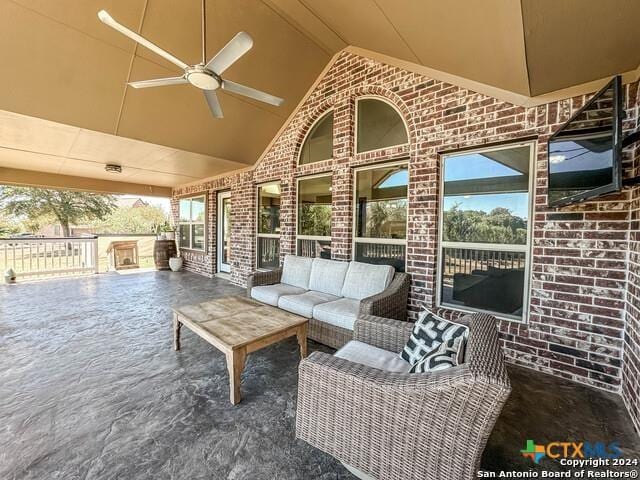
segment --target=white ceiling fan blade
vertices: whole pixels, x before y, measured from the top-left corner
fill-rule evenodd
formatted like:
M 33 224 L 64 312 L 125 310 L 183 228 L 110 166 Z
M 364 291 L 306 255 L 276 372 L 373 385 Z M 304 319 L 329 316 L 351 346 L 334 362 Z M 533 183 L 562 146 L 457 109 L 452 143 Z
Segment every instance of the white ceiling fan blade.
M 215 118 L 223 118 L 223 114 L 217 95 L 214 90 L 204 90 L 204 95 L 211 112 Z
M 186 84 L 189 82 L 183 77 L 171 77 L 165 78 L 154 79 L 139 81 L 130 82 L 127 84 L 134 88 L 144 88 L 162 86 L 175 85 L 182 84 Z
M 253 47 L 253 41 L 250 35 L 244 32 L 239 32 L 204 66 L 218 75 L 220 75 L 248 51 Z
M 186 69 L 188 65 L 156 45 L 114 20 L 105 10 L 101 10 L 98 14 L 98 18 L 104 23 L 114 29 L 155 53 L 181 68 Z
M 266 103 L 276 106 L 280 106 L 284 103 L 284 99 L 272 95 L 244 85 L 227 80 L 223 80 L 222 85 L 222 89 Z

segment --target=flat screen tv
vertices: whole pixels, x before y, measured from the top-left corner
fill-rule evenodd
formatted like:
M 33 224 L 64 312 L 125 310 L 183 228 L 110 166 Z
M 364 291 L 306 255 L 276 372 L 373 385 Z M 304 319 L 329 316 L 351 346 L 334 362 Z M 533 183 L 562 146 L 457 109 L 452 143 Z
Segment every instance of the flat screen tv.
M 617 191 L 621 188 L 621 162 L 622 96 L 621 79 L 618 75 L 596 94 L 557 131 L 551 136 L 548 142 L 548 206 L 558 207 Z

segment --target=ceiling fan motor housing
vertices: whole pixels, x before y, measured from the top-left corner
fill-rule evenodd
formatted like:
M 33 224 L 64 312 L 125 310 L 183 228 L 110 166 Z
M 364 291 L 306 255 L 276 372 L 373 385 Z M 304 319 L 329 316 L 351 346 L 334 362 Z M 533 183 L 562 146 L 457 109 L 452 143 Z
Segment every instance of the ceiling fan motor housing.
M 185 75 L 188 82 L 194 86 L 203 90 L 217 90 L 221 85 L 221 81 L 220 77 L 210 70 L 200 65 L 195 65 L 197 66 L 190 67 L 185 70 Z

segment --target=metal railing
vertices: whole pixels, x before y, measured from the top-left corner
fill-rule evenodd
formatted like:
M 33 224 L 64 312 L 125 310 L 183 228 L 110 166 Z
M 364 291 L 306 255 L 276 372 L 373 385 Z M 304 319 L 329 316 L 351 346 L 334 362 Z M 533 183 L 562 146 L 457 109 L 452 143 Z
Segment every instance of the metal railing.
M 279 254 L 280 240 L 279 236 L 260 236 L 260 233 L 257 238 L 257 246 L 258 268 L 266 269 L 271 268 L 277 268 L 279 265 Z
M 306 236 L 304 237 L 298 236 L 297 243 L 298 241 L 298 255 L 306 257 L 319 258 L 331 258 L 331 240 L 327 237 L 318 237 Z
M 444 276 L 451 276 L 457 273 L 471 274 L 474 270 L 486 271 L 490 267 L 498 269 L 524 269 L 526 265 L 526 256 L 525 252 L 456 248 L 443 248 L 444 260 Z
M 18 238 L 0 239 L 0 271 L 4 272 L 9 268 L 13 269 L 19 279 L 78 274 L 98 273 L 98 239 L 94 237 L 76 237 L 72 238 Z

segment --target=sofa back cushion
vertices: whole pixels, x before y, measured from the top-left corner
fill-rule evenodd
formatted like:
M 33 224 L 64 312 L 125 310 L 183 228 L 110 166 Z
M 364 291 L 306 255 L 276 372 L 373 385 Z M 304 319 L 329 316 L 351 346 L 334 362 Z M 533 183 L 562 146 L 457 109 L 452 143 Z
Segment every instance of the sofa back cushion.
M 312 264 L 311 273 L 309 283 L 309 290 L 317 291 L 337 296 L 341 296 L 341 294 L 345 278 L 349 266 L 349 262 L 336 261 L 319 258 L 314 258 Z
M 306 289 L 309 289 L 309 282 L 312 264 L 312 258 L 290 255 L 286 255 L 284 261 L 283 270 L 281 278 L 281 282 L 290 285 Z
M 344 297 L 360 300 L 379 293 L 385 290 L 389 285 L 393 279 L 395 272 L 393 267 L 386 265 L 376 265 L 351 261 L 349 266 L 342 289 L 341 294 Z

